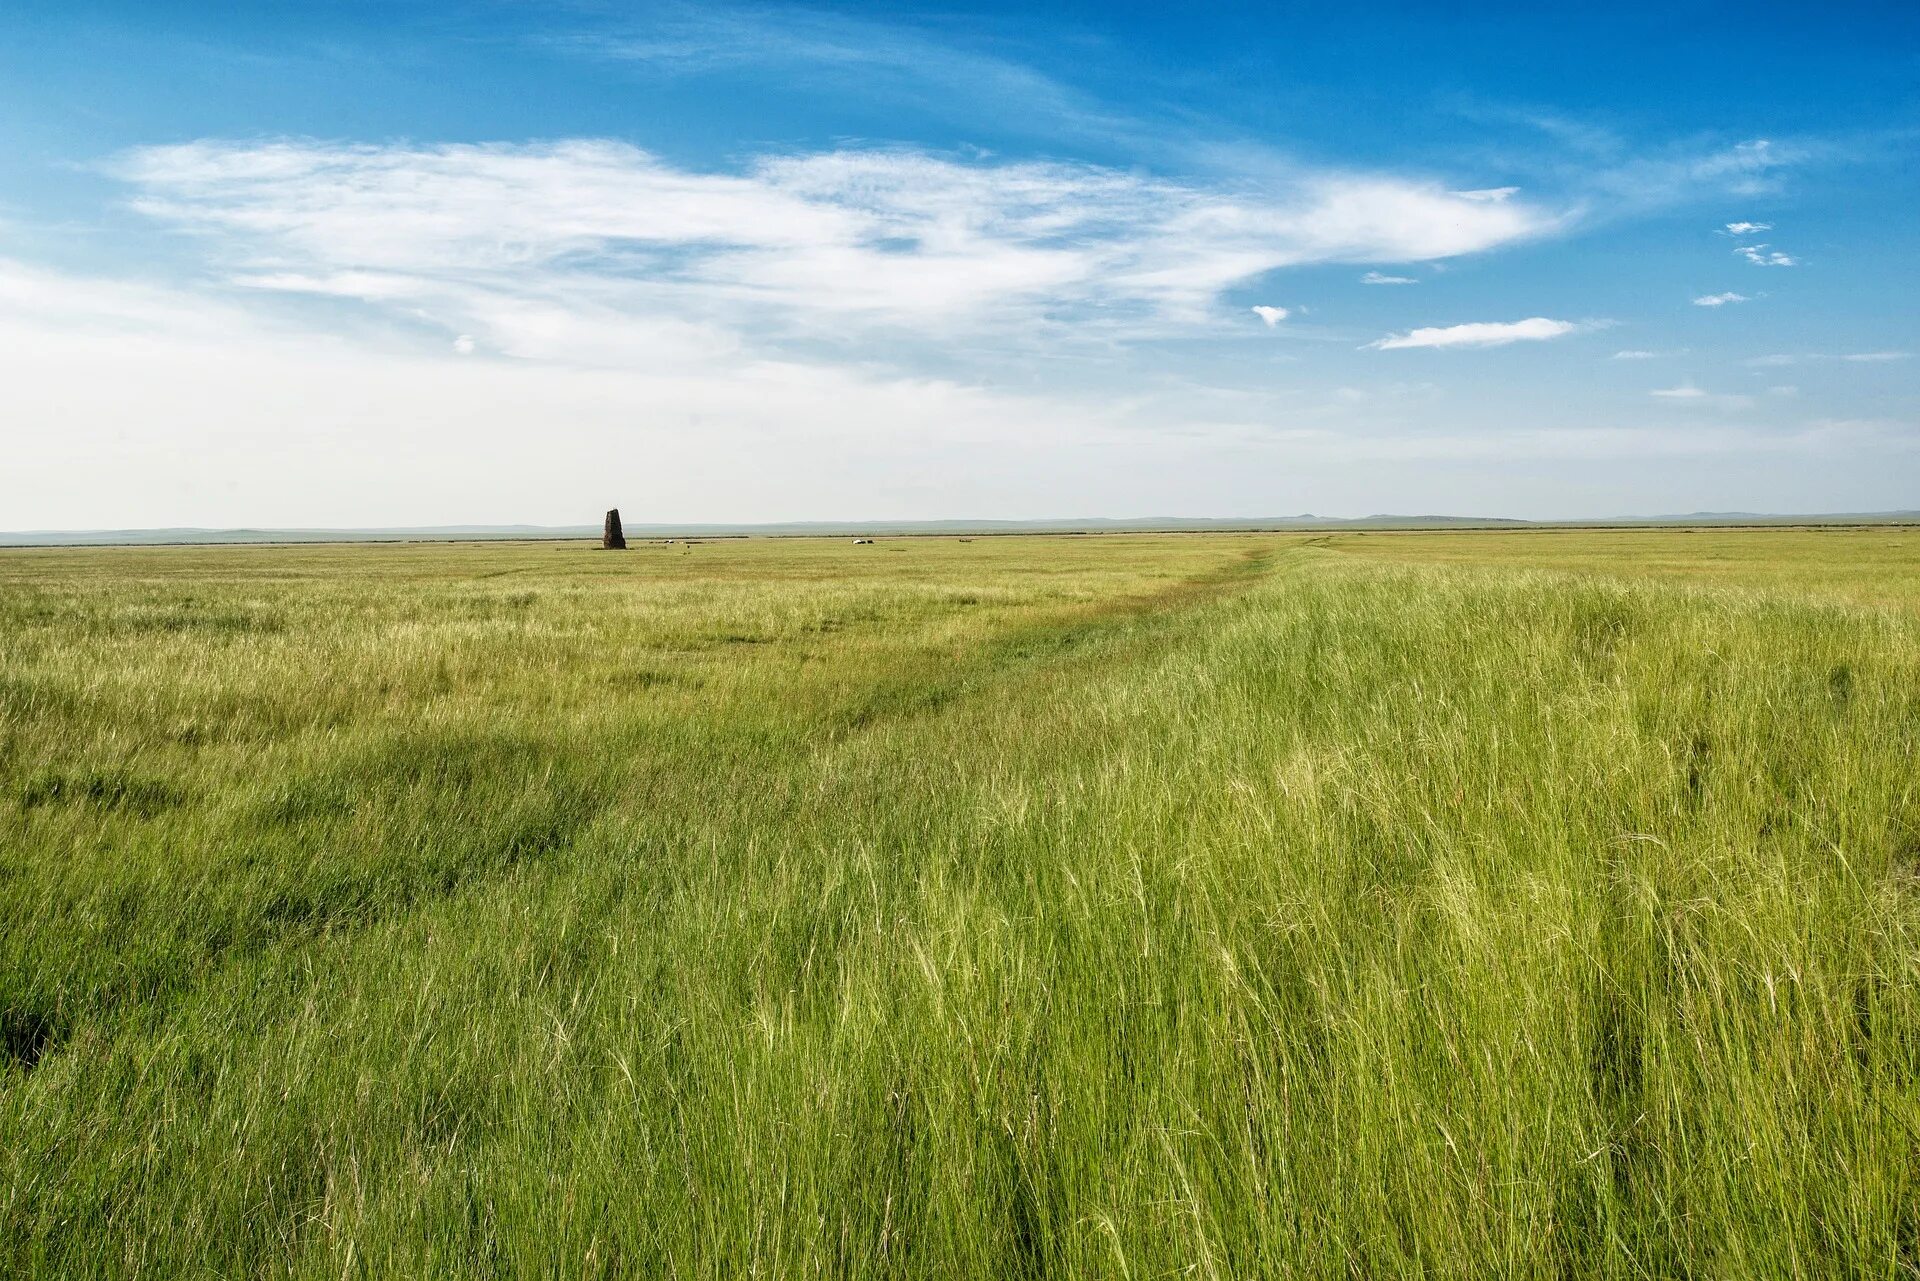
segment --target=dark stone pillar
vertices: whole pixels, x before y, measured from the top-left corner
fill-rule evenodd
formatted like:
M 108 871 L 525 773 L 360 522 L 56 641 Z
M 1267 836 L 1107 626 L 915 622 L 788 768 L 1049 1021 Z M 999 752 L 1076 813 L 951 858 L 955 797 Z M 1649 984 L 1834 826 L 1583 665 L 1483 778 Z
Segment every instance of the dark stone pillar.
M 602 548 L 606 550 L 625 550 L 627 545 L 623 532 L 620 514 L 617 508 L 607 511 L 604 523 Z

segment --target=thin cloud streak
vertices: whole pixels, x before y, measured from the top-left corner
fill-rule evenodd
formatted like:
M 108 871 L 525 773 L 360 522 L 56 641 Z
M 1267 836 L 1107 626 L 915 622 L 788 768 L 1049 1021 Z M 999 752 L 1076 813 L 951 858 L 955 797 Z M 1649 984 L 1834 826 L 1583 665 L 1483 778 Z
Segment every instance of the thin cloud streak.
M 1750 367 L 1759 368 L 1772 368 L 1792 366 L 1805 362 L 1818 362 L 1836 360 L 1851 363 L 1881 364 L 1902 362 L 1913 358 L 1914 353 L 1898 350 L 1884 350 L 1835 355 L 1827 353 L 1776 353 L 1747 359 L 1744 363 Z
M 1669 402 L 1696 407 L 1726 410 L 1750 408 L 1754 403 L 1754 398 L 1748 395 L 1715 393 L 1709 392 L 1689 383 L 1667 388 L 1652 390 L 1649 395 Z
M 1583 326 L 1575 323 L 1534 316 L 1521 321 L 1469 323 L 1446 327 L 1419 328 L 1403 334 L 1390 335 L 1365 345 L 1369 348 L 1383 350 L 1426 348 L 1468 348 L 1502 346 L 1517 342 L 1550 340 L 1578 332 Z

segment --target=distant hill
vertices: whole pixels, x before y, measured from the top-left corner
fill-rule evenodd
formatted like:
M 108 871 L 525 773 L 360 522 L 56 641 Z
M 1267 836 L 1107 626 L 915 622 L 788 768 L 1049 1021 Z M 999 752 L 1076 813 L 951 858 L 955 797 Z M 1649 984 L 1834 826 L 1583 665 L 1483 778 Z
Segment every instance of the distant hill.
M 1037 520 L 824 521 L 753 524 L 625 524 L 629 539 L 750 537 L 984 535 L 1235 531 L 1476 529 L 1525 529 L 1700 526 L 1920 524 L 1920 511 L 1786 515 L 1737 512 L 1700 512 L 1678 515 L 1537 521 L 1492 517 L 1375 514 L 1358 519 L 1309 515 L 1213 518 L 1164 517 Z M 323 529 L 191 528 L 0 532 L 0 546 L 110 546 L 363 542 L 550 541 L 600 538 L 600 526 L 476 525 Z

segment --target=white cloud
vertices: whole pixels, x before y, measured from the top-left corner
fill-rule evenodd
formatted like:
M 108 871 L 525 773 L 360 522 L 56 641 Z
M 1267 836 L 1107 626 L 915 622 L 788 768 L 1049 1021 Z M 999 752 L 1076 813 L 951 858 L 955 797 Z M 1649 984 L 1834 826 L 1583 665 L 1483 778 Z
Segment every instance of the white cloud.
M 472 336 L 467 334 L 460 334 L 452 341 L 452 347 L 455 352 L 461 355 L 471 355 L 475 349 L 475 342 Z
M 1641 360 L 1658 358 L 1661 353 L 1647 350 L 1621 350 L 1615 352 L 1610 359 L 1617 360 Z
M 1578 331 L 1582 325 L 1538 316 L 1514 322 L 1482 322 L 1443 327 L 1418 328 L 1404 334 L 1390 335 L 1365 346 L 1382 350 L 1424 348 L 1491 347 L 1522 341 L 1540 341 L 1561 337 Z
M 1763 266 L 1792 267 L 1798 265 L 1798 260 L 1792 256 L 1778 251 L 1771 251 L 1769 246 L 1765 244 L 1737 247 L 1735 253 L 1741 256 L 1754 265 Z
M 1287 308 L 1263 305 L 1256 305 L 1251 308 L 1252 312 L 1258 316 L 1268 328 L 1273 328 L 1290 314 Z
M 1669 388 L 1651 390 L 1650 395 L 1671 402 L 1694 406 L 1726 410 L 1749 408 L 1754 402 L 1753 397 L 1747 395 L 1711 393 L 1689 383 Z
M 1774 224 L 1751 221 L 1735 221 L 1726 224 L 1720 234 L 1741 237 L 1747 236 L 1772 229 Z
M 1743 363 L 1756 368 L 1775 368 L 1791 366 L 1799 363 L 1801 357 L 1788 353 L 1777 353 L 1748 359 Z
M 1516 185 L 1495 188 L 1456 191 L 1449 193 L 1461 199 L 1482 203 L 1499 203 L 1507 201 L 1521 190 Z
M 1369 271 L 1360 278 L 1360 284 L 1376 286 L 1391 286 L 1414 285 L 1419 283 L 1418 279 L 1410 277 L 1384 274 L 1377 271 Z
M 0 258 L 0 317 L 30 317 L 36 328 L 55 335 L 86 334 L 137 343 L 162 333 L 187 340 L 224 336 L 245 325 L 264 330 L 243 308 L 153 286 L 74 276 L 31 268 Z
M 1842 355 L 1841 360 L 1859 363 L 1875 363 L 1903 361 L 1912 358 L 1912 353 L 1903 351 L 1878 351 Z
M 1794 397 L 1799 395 L 1800 391 L 1797 385 L 1784 384 L 1767 387 L 1767 394 L 1778 397 Z
M 1730 291 L 1722 293 L 1705 295 L 1696 297 L 1692 300 L 1693 305 L 1704 307 L 1717 307 L 1733 303 L 1740 303 L 1750 300 L 1747 296 Z
M 510 335 L 493 332 L 528 307 L 657 319 L 826 342 L 855 338 L 855 330 L 1007 332 L 1007 326 L 1189 326 L 1209 320 L 1222 291 L 1280 268 L 1317 263 L 1421 260 L 1471 253 L 1545 234 L 1562 225 L 1559 216 L 1521 202 L 1462 198 L 1433 183 L 1387 175 L 1298 170 L 1261 186 L 1205 187 L 1084 164 L 965 161 L 913 151 L 849 151 L 764 157 L 731 174 L 687 170 L 619 142 L 579 141 L 537 145 L 333 146 L 298 142 L 189 144 L 132 151 L 114 169 L 138 188 L 137 209 L 208 238 L 242 284 L 355 298 L 426 317 L 514 355 Z

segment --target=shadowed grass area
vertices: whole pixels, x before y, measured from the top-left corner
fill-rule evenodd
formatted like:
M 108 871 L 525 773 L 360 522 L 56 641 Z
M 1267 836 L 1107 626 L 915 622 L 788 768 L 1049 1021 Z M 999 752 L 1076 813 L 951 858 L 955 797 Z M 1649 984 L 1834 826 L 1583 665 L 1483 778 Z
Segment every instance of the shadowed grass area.
M 1364 550 L 1290 536 L 712 544 L 601 556 L 552 547 L 222 549 L 10 554 L 0 559 L 5 755 L 0 774 L 0 1272 L 23 1275 L 472 1276 L 1909 1275 L 1920 1259 L 1920 835 L 1920 619 L 1825 592 L 1817 543 L 1749 550 L 1740 591 L 1535 556 L 1498 544 L 1481 565 L 1425 565 L 1368 535 Z M 174 593 L 206 611 L 282 619 L 272 630 L 118 628 L 101 620 L 177 610 Z M 1920 599 L 1896 540 L 1875 603 Z

